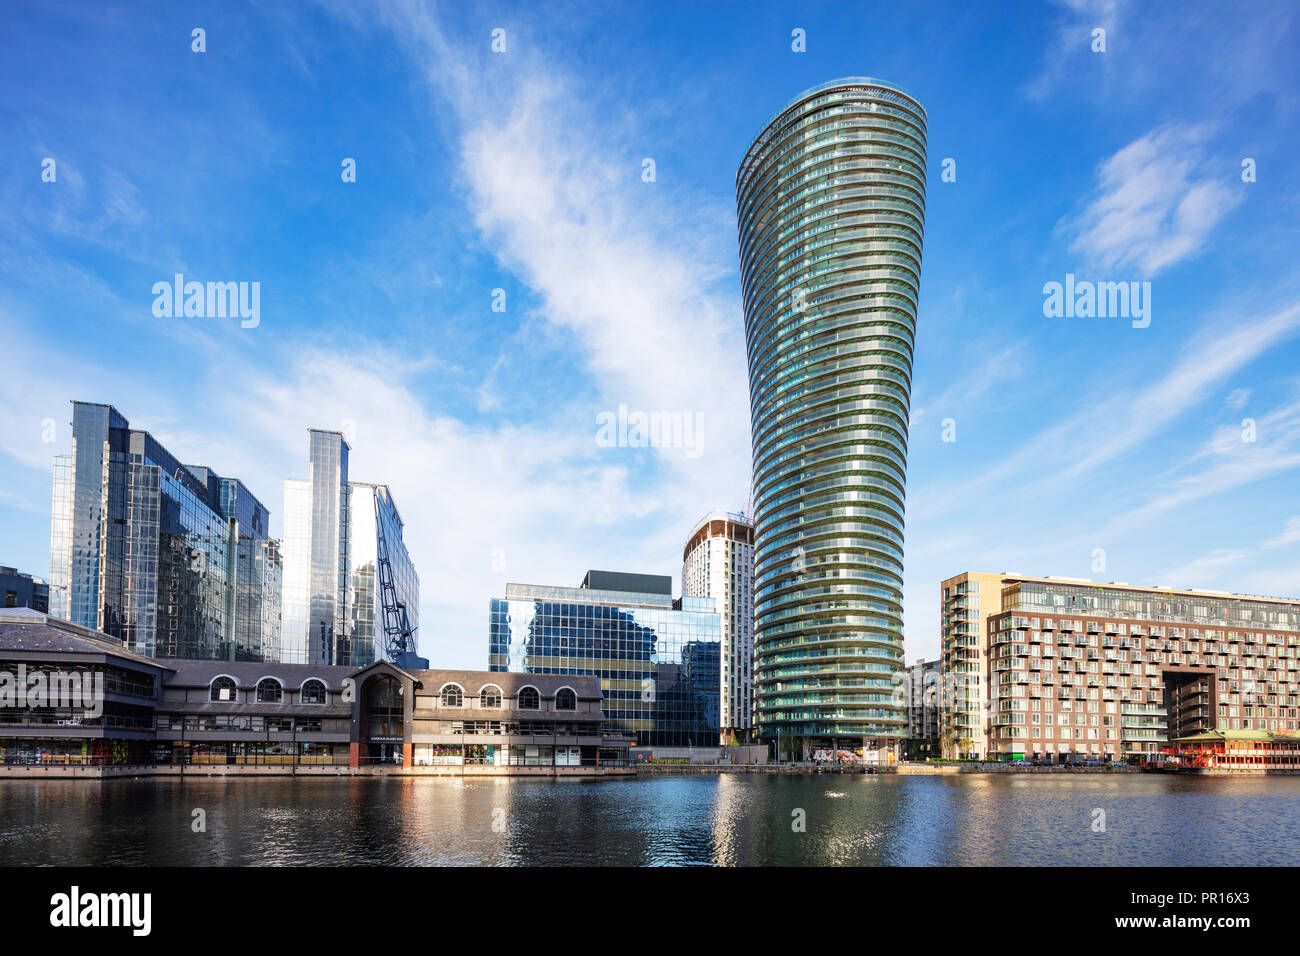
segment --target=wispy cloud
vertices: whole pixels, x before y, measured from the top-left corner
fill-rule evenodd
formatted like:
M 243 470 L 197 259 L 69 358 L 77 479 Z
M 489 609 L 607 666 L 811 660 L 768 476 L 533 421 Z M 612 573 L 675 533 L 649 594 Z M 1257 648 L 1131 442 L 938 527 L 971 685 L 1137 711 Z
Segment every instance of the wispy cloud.
M 1172 476 L 1155 488 L 1152 496 L 1138 507 L 1113 516 L 1101 533 L 1104 537 L 1130 531 L 1174 510 L 1216 495 L 1220 495 L 1276 475 L 1300 468 L 1300 400 L 1293 399 L 1275 408 L 1257 420 L 1251 433 L 1245 435 L 1240 427 L 1227 426 L 1217 429 L 1212 438 L 1184 463 L 1181 476 Z
M 647 411 L 706 413 L 706 461 L 690 464 L 668 449 L 663 454 L 680 472 L 681 500 L 733 504 L 745 494 L 749 464 L 747 386 L 739 295 L 724 280 L 732 274 L 734 228 L 717 228 L 735 217 L 729 204 L 643 181 L 641 164 L 648 135 L 626 103 L 594 115 L 589 103 L 596 94 L 564 62 L 550 58 L 527 41 L 534 33 L 508 30 L 506 54 L 491 54 L 486 33 L 477 45 L 458 44 L 426 6 L 400 4 L 384 8 L 380 19 L 393 31 L 437 104 L 454 120 L 465 200 L 482 241 L 504 268 L 521 280 L 540 301 L 536 318 L 577 338 L 580 356 L 598 397 L 592 413 L 624 403 Z
M 1211 133 L 1206 125 L 1167 124 L 1130 143 L 1101 164 L 1096 189 L 1080 213 L 1062 221 L 1061 228 L 1073 238 L 1069 248 L 1102 268 L 1135 267 L 1148 277 L 1201 252 L 1213 227 L 1243 199 L 1245 193 L 1219 170 L 1211 169 L 1204 149 Z
M 992 396 L 999 397 L 999 388 L 1020 377 L 1025 372 L 1024 349 L 1021 344 L 1005 345 L 994 343 L 982 347 L 968 345 L 966 350 L 970 358 L 970 370 L 936 395 L 914 393 L 908 428 L 916 429 L 935 416 L 962 416 L 972 413 L 979 404 Z
M 1111 69 L 1113 64 L 1109 54 L 1092 53 L 1092 32 L 1097 29 L 1105 30 L 1108 46 L 1113 41 L 1123 5 L 1121 0 L 1056 0 L 1055 4 L 1061 11 L 1038 72 L 1024 87 L 1023 91 L 1028 100 L 1044 101 L 1065 82 L 1084 57 L 1100 57 L 1099 66 L 1105 70 Z
M 1207 390 L 1300 331 L 1300 302 L 1280 309 L 1256 321 L 1242 321 L 1222 315 L 1213 317 L 1185 348 L 1173 366 L 1151 384 L 1134 386 L 1129 379 L 1094 380 L 1081 385 L 1080 394 L 1100 397 L 1084 403 L 1077 412 L 1037 433 L 1014 451 L 1000 457 L 996 465 L 975 476 L 963 475 L 960 485 L 922 499 L 920 514 L 931 515 L 959 506 L 972 492 L 1010 480 L 1015 482 L 1021 495 L 1029 487 L 1053 485 L 1091 473 L 1164 430 L 1176 419 L 1205 400 Z
M 1269 549 L 1281 548 L 1300 543 L 1300 516 L 1296 516 L 1289 519 L 1282 533 L 1264 542 L 1263 547 Z M 1296 583 L 1300 587 L 1300 580 Z
M 1274 551 L 1300 543 L 1300 515 L 1289 520 L 1281 534 L 1246 548 L 1217 549 L 1174 568 L 1161 572 L 1160 579 L 1175 587 L 1230 587 L 1240 593 L 1254 593 L 1300 597 L 1300 575 L 1295 568 L 1288 569 L 1277 564 Z

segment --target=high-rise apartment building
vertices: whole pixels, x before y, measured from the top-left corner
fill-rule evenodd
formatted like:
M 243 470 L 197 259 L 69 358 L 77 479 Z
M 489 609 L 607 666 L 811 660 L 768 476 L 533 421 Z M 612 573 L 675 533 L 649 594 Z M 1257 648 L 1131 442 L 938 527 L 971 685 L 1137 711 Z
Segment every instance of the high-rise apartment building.
M 287 479 L 284 489 L 284 597 L 282 662 L 360 666 L 416 651 L 419 616 L 419 578 L 402 539 L 403 524 L 387 485 L 349 481 L 349 446 L 340 432 L 309 428 L 310 479 Z
M 1214 591 L 1137 587 L 1119 583 L 1099 584 L 1080 579 L 1007 576 L 1001 594 L 1001 610 L 988 619 L 990 719 L 988 723 L 989 755 L 1001 759 L 1026 758 L 1059 761 L 1085 759 L 1154 759 L 1178 740 L 1213 732 L 1230 734 L 1293 734 L 1300 729 L 1300 599 L 1265 598 Z
M 751 401 L 755 519 L 755 634 L 757 717 L 762 736 L 777 739 L 783 752 L 796 753 L 827 747 L 883 751 L 906 733 L 907 719 L 896 685 L 903 669 L 902 617 L 904 497 L 910 387 L 921 259 L 926 171 L 926 118 L 916 98 L 874 78 L 849 78 L 817 86 L 791 101 L 759 134 L 740 165 L 737 178 L 738 226 Z
M 593 676 L 601 680 L 607 732 L 625 734 L 642 746 L 716 746 L 719 738 L 721 621 L 713 599 L 688 596 L 673 600 L 670 577 L 589 570 L 580 588 L 508 584 L 505 598 L 490 601 L 489 670 L 516 673 Z
M 948 758 L 983 759 L 988 753 L 987 725 L 989 713 L 988 697 L 987 622 L 989 617 L 999 612 L 1004 575 L 989 573 L 963 573 L 941 582 L 941 693 L 943 701 L 940 733 L 943 755 Z
M 222 478 L 204 466 L 183 465 L 147 432 L 133 428 L 111 405 L 73 401 L 72 454 L 55 458 L 51 532 L 50 614 L 116 637 L 135 653 L 156 658 L 250 661 L 274 660 L 279 645 L 281 568 L 278 543 L 268 537 L 269 512 L 238 479 Z
M 722 743 L 751 741 L 753 731 L 753 525 L 747 515 L 719 511 L 708 514 L 696 524 L 688 538 L 683 555 L 682 592 L 685 597 L 713 599 L 722 623 L 720 674 L 720 737 Z
M 907 666 L 904 687 L 904 699 L 908 714 L 907 755 L 909 759 L 920 760 L 940 756 L 940 660 L 919 658 L 912 664 Z
M 945 755 L 1007 760 L 1024 758 L 1058 762 L 1093 759 L 1157 760 L 1178 741 L 1204 734 L 1293 734 L 1300 730 L 1300 599 L 1269 598 L 1210 591 L 1095 583 L 1084 579 L 970 573 L 942 582 L 944 637 L 943 743 Z M 983 688 L 977 702 L 974 691 L 978 679 Z

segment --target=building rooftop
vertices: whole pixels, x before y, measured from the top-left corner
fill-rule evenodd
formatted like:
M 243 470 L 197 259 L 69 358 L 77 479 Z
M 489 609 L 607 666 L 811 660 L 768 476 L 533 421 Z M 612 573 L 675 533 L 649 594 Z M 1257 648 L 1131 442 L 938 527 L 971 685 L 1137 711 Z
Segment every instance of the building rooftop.
M 639 607 L 673 609 L 673 600 L 670 593 L 659 594 L 655 593 L 595 590 L 588 588 L 508 583 L 506 587 L 506 600 L 550 601 L 594 605 L 605 605 L 619 607 Z
M 157 661 L 126 649 L 122 643 L 100 632 L 27 608 L 0 608 L 0 652 L 12 656 L 23 653 L 110 655 L 132 663 L 145 665 L 158 670 L 171 670 L 172 668 Z
M 20 577 L 30 579 L 35 584 L 39 584 L 44 585 L 48 584 L 46 579 L 21 571 L 14 567 L 0 565 L 0 575 L 7 575 Z
M 176 674 L 167 680 L 168 686 L 184 686 L 199 687 L 208 686 L 217 675 L 225 675 L 234 679 L 240 687 L 253 686 L 264 677 L 276 677 L 286 686 L 297 687 L 310 678 L 320 679 L 331 689 L 341 689 L 345 678 L 360 670 L 352 666 L 209 660 L 171 660 L 169 666 Z
M 598 700 L 603 698 L 603 692 L 598 678 L 590 676 L 566 675 L 544 675 L 525 673 L 436 669 L 420 669 L 407 671 L 423 684 L 424 690 L 436 692 L 446 684 L 455 683 L 467 694 L 476 696 L 485 685 L 494 685 L 508 696 L 513 696 L 525 686 L 535 687 L 543 698 L 553 697 L 559 689 L 566 686 L 572 689 L 580 699 Z
M 1295 732 L 1281 733 L 1259 730 L 1212 730 L 1175 739 L 1171 743 L 1243 742 L 1293 742 L 1300 741 L 1300 733 Z
M 692 550 L 708 539 L 719 537 L 728 537 L 746 544 L 753 544 L 754 528 L 753 518 L 743 513 L 716 510 L 706 514 L 696 522 L 687 536 L 683 552 L 683 561 L 687 560 Z M 720 523 L 720 529 L 715 527 L 715 523 Z M 721 530 L 721 534 L 714 534 L 716 530 Z
M 667 575 L 655 575 L 636 573 L 595 570 L 588 570 L 581 585 L 583 589 L 632 593 L 672 595 L 672 577 Z
M 752 139 L 750 146 L 741 162 L 737 175 L 738 183 L 753 165 L 756 154 L 782 116 L 794 109 L 806 100 L 818 94 L 837 88 L 872 87 L 903 98 L 916 108 L 924 122 L 927 113 L 918 98 L 907 89 L 897 84 L 881 79 L 865 76 L 846 76 L 821 83 L 804 90 L 775 112 Z
M 1023 582 L 1077 586 L 1101 589 L 1111 589 L 1174 596 L 1225 598 L 1259 601 L 1291 605 L 1300 605 L 1300 598 L 1286 598 L 1202 589 L 1180 589 L 1163 586 L 1136 586 L 1120 582 L 1094 582 L 1089 579 L 1045 576 L 1041 577 L 1011 574 L 1003 574 L 1008 584 Z

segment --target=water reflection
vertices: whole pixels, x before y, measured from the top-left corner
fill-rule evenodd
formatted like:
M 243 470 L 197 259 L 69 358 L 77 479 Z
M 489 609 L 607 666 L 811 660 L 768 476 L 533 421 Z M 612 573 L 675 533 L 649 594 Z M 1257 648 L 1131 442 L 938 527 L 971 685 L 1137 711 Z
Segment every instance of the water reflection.
M 1016 776 L 892 777 L 721 775 L 602 781 L 495 779 L 231 779 L 0 782 L 0 864 L 175 865 L 311 865 L 315 864 L 476 865 L 1235 865 L 1300 863 L 1300 837 L 1290 825 L 1300 808 L 1300 778 L 1215 779 L 1127 775 L 1060 778 Z M 206 813 L 206 833 L 192 832 L 196 809 Z

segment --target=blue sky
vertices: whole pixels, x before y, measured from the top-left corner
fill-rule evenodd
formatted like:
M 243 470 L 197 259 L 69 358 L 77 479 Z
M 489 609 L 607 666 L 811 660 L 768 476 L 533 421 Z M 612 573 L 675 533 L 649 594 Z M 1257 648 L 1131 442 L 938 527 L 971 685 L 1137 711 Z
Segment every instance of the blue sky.
M 71 398 L 109 402 L 182 458 L 243 479 L 280 520 L 283 478 L 305 476 L 308 426 L 348 432 L 354 478 L 391 484 L 422 581 L 421 650 L 442 666 L 485 667 L 488 601 L 510 581 L 575 585 L 589 566 L 679 575 L 683 537 L 706 510 L 742 507 L 749 491 L 748 399 L 733 206 L 736 165 L 755 134 L 794 95 L 846 74 L 878 76 L 909 89 L 928 109 L 930 170 L 909 463 L 905 633 L 909 658 L 937 652 L 938 581 L 963 570 L 1005 571 L 1300 596 L 1300 14 L 1291 3 L 1242 3 L 1229 17 L 1215 4 L 735 4 L 226 4 L 24 4 L 8 10 L 0 108 L 0 562 L 47 575 L 51 457 L 68 451 Z M 261 321 L 155 318 L 151 286 L 179 272 L 197 280 L 261 282 Z M 1093 281 L 1151 281 L 1151 323 L 1043 316 L 1044 285 L 1071 274 Z M 596 416 L 619 409 L 699 415 L 699 449 L 601 447 Z M 206 53 L 191 51 L 193 28 L 206 30 Z M 56 160 L 56 182 L 41 181 L 43 158 Z M 342 182 L 341 162 L 356 160 L 356 183 Z M 941 180 L 944 158 L 956 160 L 956 182 Z M 790 49 L 795 28 L 806 31 L 806 53 Z M 505 30 L 506 52 L 491 51 L 493 29 Z M 1093 30 L 1106 30 L 1106 51 L 1093 52 Z

